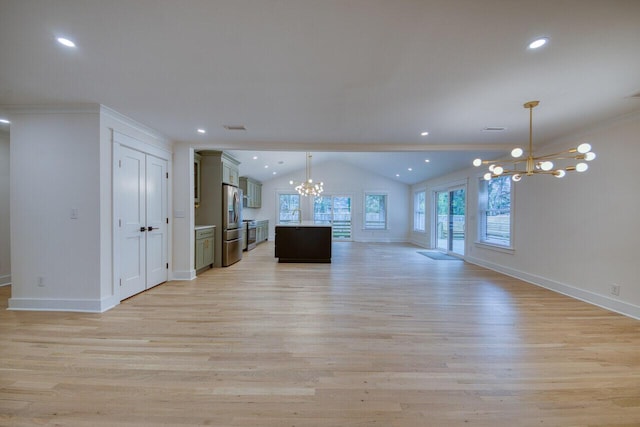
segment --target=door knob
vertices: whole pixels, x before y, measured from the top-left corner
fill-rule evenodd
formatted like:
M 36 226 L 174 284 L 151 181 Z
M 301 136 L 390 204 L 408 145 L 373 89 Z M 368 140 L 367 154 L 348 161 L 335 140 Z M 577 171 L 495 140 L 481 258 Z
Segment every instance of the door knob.
M 151 231 L 157 229 L 158 229 L 158 227 L 154 227 L 156 228 L 149 226 L 147 229 L 147 231 Z
M 140 227 L 140 231 L 139 229 L 140 232 L 145 232 L 146 230 L 146 228 L 144 227 Z

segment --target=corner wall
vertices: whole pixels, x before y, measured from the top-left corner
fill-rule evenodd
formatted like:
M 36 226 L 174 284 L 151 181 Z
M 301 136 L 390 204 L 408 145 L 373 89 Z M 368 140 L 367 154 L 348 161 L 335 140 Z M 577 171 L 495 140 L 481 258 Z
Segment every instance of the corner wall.
M 447 182 L 468 179 L 468 231 L 465 260 L 506 274 L 636 318 L 640 318 L 640 264 L 637 258 L 640 223 L 636 218 L 640 208 L 640 198 L 637 194 L 637 178 L 634 173 L 636 159 L 640 157 L 640 114 L 636 113 L 602 125 L 587 132 L 563 139 L 540 150 L 551 152 L 565 149 L 585 141 L 590 142 L 597 157 L 585 174 L 572 173 L 561 179 L 545 176 L 525 178 L 515 185 L 514 218 L 514 253 L 510 254 L 477 245 L 478 183 L 482 171 L 472 168 L 413 186 L 412 190 L 427 188 L 428 213 L 434 210 L 429 196 L 432 189 Z M 612 284 L 621 285 L 620 296 L 611 295 Z

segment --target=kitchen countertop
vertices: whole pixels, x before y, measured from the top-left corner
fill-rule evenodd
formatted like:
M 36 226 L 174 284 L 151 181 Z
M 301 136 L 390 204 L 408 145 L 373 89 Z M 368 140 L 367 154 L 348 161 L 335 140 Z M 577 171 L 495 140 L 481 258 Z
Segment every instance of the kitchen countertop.
M 331 224 L 321 224 L 315 223 L 312 221 L 303 221 L 300 223 L 279 223 L 275 226 L 282 227 L 331 227 Z
M 213 225 L 198 225 L 194 227 L 194 230 L 200 230 L 208 228 L 214 228 L 217 226 Z

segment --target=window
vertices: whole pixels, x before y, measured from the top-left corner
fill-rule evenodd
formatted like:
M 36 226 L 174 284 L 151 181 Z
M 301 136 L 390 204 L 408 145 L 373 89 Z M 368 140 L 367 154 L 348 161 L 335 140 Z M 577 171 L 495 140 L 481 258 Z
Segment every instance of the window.
M 279 223 L 301 222 L 300 195 L 296 193 L 294 194 L 279 194 L 279 208 L 278 217 Z
M 316 196 L 314 199 L 314 223 L 319 224 L 331 224 L 332 220 L 332 196 Z
M 413 223 L 414 231 L 425 231 L 425 203 L 426 191 L 421 191 L 414 194 L 414 219 Z
M 512 247 L 512 191 L 511 180 L 509 176 L 496 177 L 489 181 L 481 180 L 480 184 L 479 199 L 480 218 L 479 225 L 479 242 L 506 247 Z
M 364 229 L 373 230 L 383 230 L 387 229 L 387 194 L 367 194 L 365 196 L 365 207 L 364 212 L 365 216 L 364 223 Z

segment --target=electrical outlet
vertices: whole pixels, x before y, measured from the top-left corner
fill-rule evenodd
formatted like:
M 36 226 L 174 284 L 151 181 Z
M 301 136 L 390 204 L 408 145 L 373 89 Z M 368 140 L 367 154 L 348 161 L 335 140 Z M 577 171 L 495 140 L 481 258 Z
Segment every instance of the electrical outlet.
M 44 277 L 40 276 L 38 276 L 37 279 L 37 286 L 40 287 L 45 287 L 44 281 Z
M 620 295 L 620 290 L 621 286 L 618 284 L 613 284 L 611 285 L 611 289 L 610 291 L 611 295 L 618 296 Z

